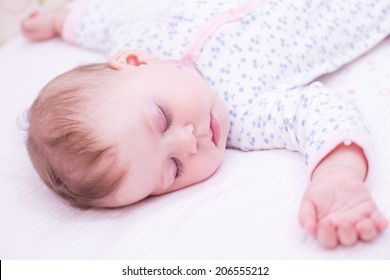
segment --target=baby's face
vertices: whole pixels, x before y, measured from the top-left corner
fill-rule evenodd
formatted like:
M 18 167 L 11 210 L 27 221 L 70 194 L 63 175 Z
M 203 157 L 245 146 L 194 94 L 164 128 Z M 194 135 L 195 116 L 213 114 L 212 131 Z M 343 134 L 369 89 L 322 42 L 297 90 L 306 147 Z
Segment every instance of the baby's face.
M 127 168 L 128 172 L 117 189 L 98 203 L 102 206 L 113 207 L 131 204 L 148 196 L 162 194 L 183 188 L 206 179 L 216 171 L 223 159 L 229 127 L 227 110 L 223 102 L 206 82 L 193 74 L 172 66 L 153 64 L 136 67 L 117 72 L 119 80 L 112 90 L 110 99 L 104 102 L 98 118 L 96 122 L 106 139 L 117 145 L 119 157 L 119 164 Z

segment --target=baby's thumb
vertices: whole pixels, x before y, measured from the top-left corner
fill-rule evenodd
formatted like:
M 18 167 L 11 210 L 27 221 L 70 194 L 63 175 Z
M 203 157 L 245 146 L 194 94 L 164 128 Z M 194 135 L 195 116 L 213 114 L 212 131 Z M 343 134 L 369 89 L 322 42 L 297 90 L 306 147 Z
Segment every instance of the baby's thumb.
M 301 204 L 301 205 L 299 213 L 299 222 L 302 227 L 308 232 L 312 234 L 315 233 L 316 229 L 317 220 L 316 215 L 316 210 L 314 204 L 310 201 L 304 198 Z

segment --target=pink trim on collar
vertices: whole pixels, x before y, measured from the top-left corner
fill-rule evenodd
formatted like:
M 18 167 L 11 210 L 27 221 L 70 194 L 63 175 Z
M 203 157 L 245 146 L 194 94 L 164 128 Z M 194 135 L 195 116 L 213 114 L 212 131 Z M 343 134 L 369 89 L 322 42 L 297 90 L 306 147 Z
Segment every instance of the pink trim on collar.
M 162 64 L 172 65 L 177 67 L 182 68 L 198 75 L 200 75 L 200 73 L 196 67 L 195 63 L 200 53 L 202 48 L 206 42 L 215 31 L 221 26 L 226 23 L 231 22 L 237 21 L 241 19 L 254 10 L 264 0 L 252 0 L 237 6 L 236 8 L 231 8 L 211 18 L 208 22 L 203 25 L 200 29 L 193 37 L 190 41 L 186 49 L 183 53 L 180 59 L 163 59 L 158 62 Z

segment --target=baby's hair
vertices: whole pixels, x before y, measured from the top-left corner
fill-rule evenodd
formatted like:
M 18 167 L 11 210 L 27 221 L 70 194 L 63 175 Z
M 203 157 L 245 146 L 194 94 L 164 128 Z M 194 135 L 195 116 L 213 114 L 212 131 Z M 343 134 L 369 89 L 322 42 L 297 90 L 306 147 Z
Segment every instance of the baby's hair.
M 26 144 L 29 155 L 34 167 L 44 182 L 57 193 L 69 201 L 75 206 L 82 208 L 99 207 L 96 201 L 110 194 L 120 183 L 127 171 L 118 167 L 115 145 L 105 144 L 87 121 L 88 116 L 86 108 L 90 108 L 96 100 L 109 93 L 105 86 L 110 80 L 114 79 L 114 71 L 106 64 L 93 64 L 75 68 L 55 78 L 44 87 L 28 112 L 28 127 Z

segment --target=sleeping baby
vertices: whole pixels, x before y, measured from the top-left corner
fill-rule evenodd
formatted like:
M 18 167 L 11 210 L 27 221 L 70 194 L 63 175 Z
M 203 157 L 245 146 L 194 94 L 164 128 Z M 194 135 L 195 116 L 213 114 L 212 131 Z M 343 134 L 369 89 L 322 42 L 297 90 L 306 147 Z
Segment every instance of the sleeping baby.
M 375 204 L 366 187 L 366 181 L 371 165 L 372 141 L 370 131 L 358 107 L 344 95 L 327 88 L 314 80 L 322 75 L 336 70 L 371 49 L 390 33 L 390 5 L 388 0 L 318 1 L 285 0 L 281 1 L 210 1 L 194 0 L 175 3 L 166 14 L 146 19 L 118 7 L 109 7 L 99 3 L 74 3 L 70 6 L 43 13 L 33 13 L 21 23 L 23 34 L 32 40 L 44 40 L 60 36 L 67 42 L 108 54 L 110 58 L 107 63 L 80 66 L 55 78 L 44 87 L 30 109 L 27 147 L 30 158 L 39 175 L 50 188 L 76 206 L 110 208 L 128 205 L 148 197 L 175 191 L 207 179 L 219 168 L 226 148 L 239 149 L 243 151 L 282 149 L 300 152 L 307 167 L 308 184 L 299 209 L 299 222 L 306 231 L 315 235 L 321 245 L 328 248 L 374 240 L 389 224 Z

